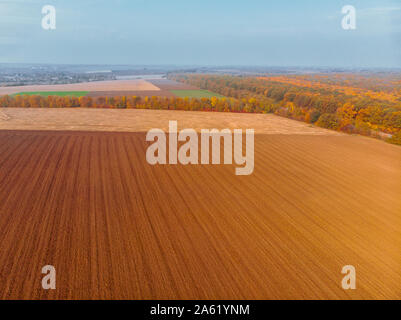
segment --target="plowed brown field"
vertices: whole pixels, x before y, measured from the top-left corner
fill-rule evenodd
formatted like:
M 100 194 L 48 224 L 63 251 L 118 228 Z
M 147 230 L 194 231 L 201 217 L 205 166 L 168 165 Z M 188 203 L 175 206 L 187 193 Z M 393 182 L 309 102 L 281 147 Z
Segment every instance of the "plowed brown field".
M 401 298 L 401 148 L 370 139 L 343 135 L 256 135 L 255 140 L 255 170 L 252 176 L 235 176 L 233 166 L 149 166 L 145 159 L 145 133 L 14 131 L 0 131 L 0 299 L 90 299 L 94 298 L 129 299 L 293 299 Z M 57 271 L 57 289 L 48 291 L 41 289 L 41 267 L 53 264 Z M 357 290 L 346 291 L 341 288 L 342 266 L 355 265 L 357 273 Z

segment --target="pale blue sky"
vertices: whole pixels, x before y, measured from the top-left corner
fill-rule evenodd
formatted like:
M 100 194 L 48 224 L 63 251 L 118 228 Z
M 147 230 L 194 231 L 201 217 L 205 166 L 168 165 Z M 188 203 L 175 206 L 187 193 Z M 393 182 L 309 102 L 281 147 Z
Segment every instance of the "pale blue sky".
M 240 0 L 44 0 L 0 0 L 0 62 L 111 64 L 137 64 L 159 65 L 163 64 L 296 66 L 386 67 L 401 67 L 401 0 L 361 0 L 357 1 L 321 0 Z M 47 4 L 55 5 L 57 12 L 57 30 L 47 32 L 41 28 L 41 7 Z M 346 31 L 341 28 L 341 7 L 348 4 L 353 5 L 357 8 L 357 30 Z

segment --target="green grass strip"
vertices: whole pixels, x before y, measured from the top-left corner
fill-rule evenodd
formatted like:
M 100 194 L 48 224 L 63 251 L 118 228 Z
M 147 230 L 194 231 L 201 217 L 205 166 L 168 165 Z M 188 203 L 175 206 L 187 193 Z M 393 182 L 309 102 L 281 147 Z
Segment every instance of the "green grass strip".
M 44 92 L 38 91 L 36 92 L 24 92 L 13 94 L 13 96 L 22 95 L 33 95 L 46 96 L 44 97 L 51 96 L 62 96 L 62 97 L 66 96 L 70 96 L 79 97 L 85 96 L 90 92 L 88 91 L 52 91 Z
M 188 97 L 189 98 L 210 98 L 214 97 L 219 98 L 223 98 L 225 97 L 221 95 L 207 90 L 170 90 L 170 92 L 179 97 L 184 98 Z

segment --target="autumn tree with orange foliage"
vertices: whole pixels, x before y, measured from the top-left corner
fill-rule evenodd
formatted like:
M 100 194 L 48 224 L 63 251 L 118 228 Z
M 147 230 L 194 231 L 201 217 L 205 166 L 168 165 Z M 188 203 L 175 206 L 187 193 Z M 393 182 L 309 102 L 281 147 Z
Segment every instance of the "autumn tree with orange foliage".
M 314 123 L 322 127 L 354 133 L 377 136 L 381 132 L 397 136 L 401 130 L 401 81 L 397 81 L 392 75 L 387 78 L 383 76 L 372 77 L 351 75 L 312 75 L 271 76 L 265 77 L 182 74 L 171 74 L 168 78 L 227 96 L 233 97 L 243 102 L 245 112 L 273 112 L 278 115 L 310 123 Z M 374 85 L 375 81 L 380 84 L 376 89 Z

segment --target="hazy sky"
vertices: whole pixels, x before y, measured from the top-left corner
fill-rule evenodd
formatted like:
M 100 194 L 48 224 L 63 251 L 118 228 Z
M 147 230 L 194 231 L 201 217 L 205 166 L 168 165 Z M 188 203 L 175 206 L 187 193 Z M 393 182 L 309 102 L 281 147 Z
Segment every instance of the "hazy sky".
M 316 0 L 161 0 L 0 0 L 0 62 L 111 64 L 164 64 L 298 66 L 386 67 L 401 67 L 401 0 L 362 0 L 358 1 Z M 55 5 L 57 12 L 57 30 L 44 31 L 41 26 L 42 15 L 41 8 L 46 4 Z M 347 4 L 357 7 L 357 29 L 345 31 L 341 27 L 342 14 L 340 9 Z

